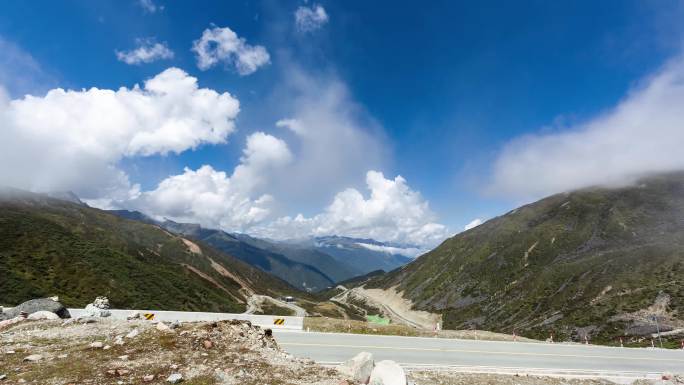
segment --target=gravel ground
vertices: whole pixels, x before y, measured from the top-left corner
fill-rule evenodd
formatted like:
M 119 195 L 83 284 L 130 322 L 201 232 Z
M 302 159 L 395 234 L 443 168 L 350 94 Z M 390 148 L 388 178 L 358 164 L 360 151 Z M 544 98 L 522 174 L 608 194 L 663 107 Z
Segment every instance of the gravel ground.
M 0 376 L 7 376 L 0 384 L 82 385 L 89 384 L 165 384 L 168 377 L 175 373 L 182 375 L 186 383 L 196 385 L 232 384 L 338 384 L 344 379 L 335 370 L 324 368 L 308 360 L 297 359 L 280 349 L 273 338 L 264 330 L 245 321 L 186 323 L 174 329 L 147 321 L 121 321 L 102 319 L 94 323 L 84 324 L 72 321 L 26 321 L 13 325 L 0 333 Z

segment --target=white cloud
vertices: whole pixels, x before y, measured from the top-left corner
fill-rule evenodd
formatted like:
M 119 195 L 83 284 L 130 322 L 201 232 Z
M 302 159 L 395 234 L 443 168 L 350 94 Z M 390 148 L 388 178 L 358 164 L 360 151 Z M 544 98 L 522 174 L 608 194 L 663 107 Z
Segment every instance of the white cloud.
M 363 186 L 366 172 L 370 169 L 384 169 L 391 150 L 383 133 L 382 127 L 355 102 L 344 84 L 333 77 L 315 77 L 296 68 L 290 67 L 287 72 L 287 81 L 273 98 L 281 103 L 276 107 L 288 118 L 277 121 L 276 125 L 284 129 L 283 134 L 291 144 L 296 159 L 288 166 L 283 178 L 276 178 L 273 182 L 274 193 L 282 200 L 289 203 L 294 212 L 313 207 L 321 207 L 329 202 L 332 196 L 348 186 Z M 295 179 L 299 183 L 291 183 Z
M 404 178 L 398 176 L 393 180 L 386 179 L 382 173 L 375 171 L 367 171 L 366 182 L 371 195 L 367 198 L 355 188 L 349 188 L 337 194 L 330 205 L 322 213 L 308 219 L 299 214 L 296 218 L 282 217 L 267 226 L 253 229 L 255 233 L 274 239 L 295 238 L 310 236 L 335 235 L 368 238 L 384 241 L 391 241 L 421 245 L 433 245 L 447 237 L 446 227 L 435 222 L 436 217 L 429 208 L 428 202 L 417 192 L 410 189 Z
M 154 39 L 148 38 L 144 39 L 136 39 L 137 48 L 127 51 L 115 51 L 118 60 L 130 65 L 136 65 L 144 63 L 148 63 L 162 59 L 170 59 L 174 57 L 174 53 L 170 50 L 165 42 L 161 43 L 155 41 Z
M 164 10 L 164 6 L 162 6 L 155 4 L 153 0 L 139 0 L 138 3 L 143 9 L 145 11 L 149 13 L 155 13 L 159 11 L 160 12 Z
M 302 32 L 310 32 L 318 29 L 328 22 L 329 18 L 324 8 L 318 4 L 314 4 L 310 7 L 304 6 L 299 6 L 294 15 L 295 17 L 295 22 L 297 29 Z
M 145 82 L 142 88 L 137 85 L 132 88 L 75 90 L 53 89 L 44 96 L 29 96 L 12 100 L 0 98 L 0 176 L 4 184 L 32 190 L 72 190 L 85 199 L 103 198 L 124 199 L 136 194 L 136 188 L 130 184 L 127 175 L 117 168 L 117 163 L 125 157 L 144 156 L 156 154 L 179 153 L 206 143 L 212 144 L 223 143 L 234 130 L 234 120 L 239 111 L 239 102 L 229 94 L 198 87 L 197 80 L 178 68 L 170 68 Z
M 384 253 L 389 254 L 397 255 L 401 255 L 412 258 L 424 252 L 425 251 L 418 248 L 409 247 L 405 248 L 372 244 L 357 242 L 356 245 L 363 247 L 370 250 Z
M 254 46 L 247 44 L 245 39 L 240 37 L 228 27 L 223 28 L 213 27 L 204 31 L 200 39 L 194 41 L 192 49 L 196 54 L 197 66 L 202 70 L 206 70 L 222 62 L 226 66 L 235 67 L 236 71 L 241 75 L 248 75 L 254 72 L 260 67 L 270 63 L 270 57 L 266 49 L 262 46 Z
M 230 176 L 209 166 L 205 165 L 194 171 L 186 168 L 183 174 L 168 177 L 161 182 L 155 190 L 144 192 L 135 200 L 123 202 L 123 206 L 138 209 L 157 218 L 167 217 L 176 221 L 199 223 L 206 227 L 223 229 L 229 231 L 242 231 L 264 220 L 269 216 L 274 199 L 270 194 L 258 194 L 259 189 L 266 187 L 269 177 L 281 167 L 289 162 L 292 156 L 285 142 L 279 139 L 261 132 L 257 132 L 249 136 L 240 163 Z
M 277 127 L 285 128 L 289 129 L 295 133 L 301 135 L 305 135 L 306 131 L 305 128 L 299 120 L 295 119 L 281 119 L 276 122 Z
M 479 218 L 476 218 L 464 226 L 464 230 L 466 231 L 478 226 L 482 224 L 483 222 L 483 220 Z
M 680 57 L 666 64 L 660 71 L 645 79 L 624 98 L 616 107 L 589 121 L 558 133 L 534 135 L 520 138 L 507 146 L 498 157 L 495 163 L 491 191 L 497 194 L 531 198 L 593 185 L 617 185 L 628 183 L 646 173 L 684 169 L 684 152 L 681 147 L 684 142 L 684 121 L 682 117 L 684 102 L 684 57 Z

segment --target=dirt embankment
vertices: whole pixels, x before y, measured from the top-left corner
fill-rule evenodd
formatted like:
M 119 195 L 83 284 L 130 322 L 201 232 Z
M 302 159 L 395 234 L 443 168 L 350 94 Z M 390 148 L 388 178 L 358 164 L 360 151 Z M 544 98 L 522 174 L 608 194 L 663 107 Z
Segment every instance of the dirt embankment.
M 436 325 L 441 322 L 441 315 L 424 311 L 412 310 L 413 304 L 410 300 L 403 298 L 402 294 L 397 292 L 395 287 L 386 290 L 380 289 L 366 289 L 362 286 L 344 292 L 332 298 L 332 300 L 347 303 L 350 297 L 363 300 L 370 306 L 379 309 L 395 323 L 406 325 L 418 328 L 431 330 L 435 329 Z
M 306 310 L 299 306 L 293 303 L 280 300 L 274 298 L 269 296 L 264 295 L 260 295 L 254 294 L 248 298 L 248 306 L 245 314 L 256 314 L 261 310 L 263 305 L 270 303 L 278 307 L 285 308 L 291 310 L 294 316 L 301 317 L 305 317 L 307 314 Z

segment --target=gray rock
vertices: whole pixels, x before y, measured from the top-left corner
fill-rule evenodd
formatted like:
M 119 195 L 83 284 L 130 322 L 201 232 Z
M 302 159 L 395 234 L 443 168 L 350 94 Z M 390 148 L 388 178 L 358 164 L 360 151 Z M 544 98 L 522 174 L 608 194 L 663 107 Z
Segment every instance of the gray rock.
M 0 374 L 0 381 L 5 380 L 7 376 L 4 374 Z
M 60 319 L 60 318 L 57 314 L 47 311 L 42 311 L 42 310 L 30 314 L 27 318 L 30 320 L 53 320 Z
M 127 316 L 127 320 L 134 320 L 141 319 L 142 317 L 141 313 L 137 311 L 134 311 Z
M 109 309 L 110 307 L 109 301 L 107 297 L 98 296 L 93 302 L 92 305 L 100 309 Z
M 43 359 L 42 355 L 36 354 L 32 354 L 34 355 L 30 355 L 24 358 L 24 361 L 34 362 L 39 361 Z
M 374 362 L 372 354 L 367 352 L 361 352 L 351 359 L 345 362 L 337 367 L 337 371 L 358 383 L 364 384 L 368 382 L 374 367 Z
M 183 378 L 181 374 L 179 373 L 173 373 L 168 377 L 166 381 L 170 383 L 175 384 L 179 383 L 183 381 Z
M 384 360 L 377 363 L 373 369 L 370 376 L 369 385 L 407 385 L 407 379 L 404 371 L 396 362 L 388 360 Z
M 131 339 L 136 337 L 141 333 L 137 330 L 139 329 L 134 329 L 130 331 L 125 337 Z
M 166 332 L 171 330 L 171 328 L 164 323 L 163 322 L 159 322 L 158 324 L 157 322 L 156 329 L 159 331 Z
M 109 310 L 109 300 L 105 297 L 97 296 L 93 303 L 89 304 L 85 307 L 85 311 L 88 316 L 97 317 L 108 317 L 112 314 Z
M 0 320 L 14 318 L 18 316 L 23 312 L 30 314 L 40 311 L 45 311 L 54 313 L 61 318 L 70 318 L 70 314 L 64 305 L 49 298 L 42 298 L 40 299 L 35 299 L 27 301 L 13 308 L 4 310 L 0 315 Z
M 89 346 L 92 348 L 96 349 L 103 348 L 104 344 L 102 342 L 98 341 L 91 343 Z
M 90 317 L 95 317 L 99 318 L 108 317 L 112 314 L 109 310 L 100 308 L 96 306 L 93 304 L 88 304 L 85 308 L 86 315 Z

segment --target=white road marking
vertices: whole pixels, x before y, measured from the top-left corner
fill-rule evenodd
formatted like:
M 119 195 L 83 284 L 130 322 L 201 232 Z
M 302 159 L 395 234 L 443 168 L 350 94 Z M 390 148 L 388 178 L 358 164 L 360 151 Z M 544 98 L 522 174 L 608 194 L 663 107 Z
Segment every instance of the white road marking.
M 295 342 L 279 342 L 279 345 L 286 346 L 306 346 L 317 347 L 340 348 L 380 349 L 385 350 L 425 351 L 442 352 L 476 353 L 489 354 L 520 356 L 562 357 L 583 358 L 614 359 L 622 360 L 651 361 L 663 361 L 680 362 L 684 363 L 684 357 L 681 359 L 667 358 L 645 357 L 612 356 L 602 355 L 572 354 L 548 353 L 520 352 L 509 352 L 485 350 L 461 349 L 431 348 L 407 347 L 378 346 L 370 345 L 355 345 L 333 344 L 297 343 Z

